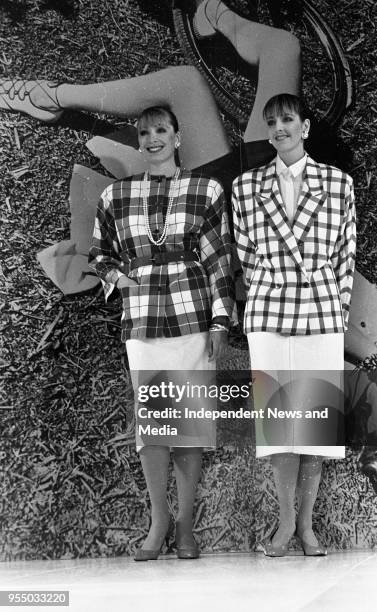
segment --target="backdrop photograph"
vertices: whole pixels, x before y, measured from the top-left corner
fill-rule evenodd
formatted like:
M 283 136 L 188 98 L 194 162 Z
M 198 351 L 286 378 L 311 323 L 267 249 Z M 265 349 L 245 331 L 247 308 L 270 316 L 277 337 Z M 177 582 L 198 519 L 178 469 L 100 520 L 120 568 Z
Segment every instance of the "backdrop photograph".
M 377 541 L 377 88 L 376 67 L 376 3 L 373 0 L 4 0 L 0 3 L 1 405 L 0 405 L 0 562 L 146 556 L 145 553 L 177 553 L 179 558 L 196 558 L 201 553 L 285 552 L 283 522 L 289 532 L 291 511 L 311 521 L 317 538 L 307 544 L 307 555 L 374 549 Z M 285 339 L 298 339 L 296 369 L 344 371 L 344 437 L 323 451 L 293 450 L 293 465 L 301 476 L 299 483 L 305 502 L 290 508 L 281 479 L 291 473 L 272 455 L 271 463 L 260 452 L 263 447 L 256 418 L 219 418 L 213 426 L 182 434 L 183 443 L 170 454 L 171 439 L 151 446 L 136 433 L 134 387 L 151 379 L 143 375 L 164 368 L 175 372 L 178 380 L 196 369 L 217 377 L 217 385 L 248 385 L 251 369 L 287 370 L 276 332 Z M 301 233 L 296 244 L 288 219 L 261 201 L 273 190 L 276 153 L 285 168 L 284 139 L 297 129 L 297 151 L 307 151 L 307 193 L 296 211 Z M 292 270 L 286 260 L 294 258 L 296 268 L 314 260 L 321 270 L 328 264 L 328 248 L 335 234 L 334 258 L 340 274 L 313 272 L 312 295 L 303 281 L 276 313 L 270 287 L 279 292 Z M 224 411 L 257 408 L 258 391 L 254 390 L 254 405 L 230 398 L 219 400 L 217 407 Z M 254 188 L 258 191 L 253 201 L 263 206 L 267 220 L 249 212 Z M 326 199 L 337 211 L 326 216 L 319 204 Z M 313 347 L 310 359 L 301 352 L 305 338 Z M 300 538 L 291 538 L 291 550 L 300 550 Z M 288 185 L 297 189 L 297 173 Z M 137 262 L 126 267 L 131 252 Z M 251 272 L 255 255 L 260 265 Z

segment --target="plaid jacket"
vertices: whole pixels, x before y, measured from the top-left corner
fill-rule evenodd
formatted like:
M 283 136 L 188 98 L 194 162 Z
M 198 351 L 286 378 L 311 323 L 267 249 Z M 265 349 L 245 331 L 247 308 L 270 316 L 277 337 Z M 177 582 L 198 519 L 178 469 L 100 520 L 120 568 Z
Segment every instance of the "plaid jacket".
M 244 332 L 268 331 L 291 335 L 302 335 L 335 332 L 344 332 L 347 327 L 355 260 L 355 214 L 352 178 L 336 168 L 316 163 L 309 156 L 303 176 L 303 184 L 292 226 L 288 221 L 280 192 L 275 169 L 275 160 L 268 165 L 246 172 L 233 182 L 234 233 L 248 294 L 244 320 Z
M 103 193 L 98 206 L 92 245 L 89 255 L 89 264 L 104 282 L 106 299 L 115 286 L 108 279 L 115 280 L 125 273 L 138 283 L 133 286 L 121 288 L 123 304 L 122 329 L 122 339 L 150 337 L 171 337 L 207 331 L 213 317 L 226 317 L 226 321 L 232 317 L 234 305 L 234 289 L 230 265 L 231 255 L 231 242 L 223 190 L 218 182 L 181 169 L 177 191 L 169 220 L 167 240 L 161 247 L 154 246 L 147 236 L 143 211 L 143 173 L 111 184 Z M 148 201 L 149 219 L 151 230 L 161 234 L 172 184 L 171 179 L 153 177 L 148 183 Z M 144 265 L 128 272 L 128 263 L 132 258 L 148 256 L 165 251 L 181 251 L 197 252 L 198 261 L 168 263 L 163 265 Z

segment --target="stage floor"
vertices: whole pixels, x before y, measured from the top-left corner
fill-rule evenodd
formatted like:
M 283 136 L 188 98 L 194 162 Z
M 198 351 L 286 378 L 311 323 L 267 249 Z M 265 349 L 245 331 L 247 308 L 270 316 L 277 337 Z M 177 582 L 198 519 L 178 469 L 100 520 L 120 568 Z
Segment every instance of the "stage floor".
M 374 609 L 374 586 L 377 573 L 377 552 L 353 551 L 332 553 L 327 557 L 311 558 L 296 554 L 279 559 L 267 558 L 261 553 L 239 553 L 207 554 L 195 561 L 180 561 L 171 556 L 162 557 L 157 561 L 136 564 L 131 558 L 120 557 L 108 559 L 12 562 L 0 562 L 0 590 L 70 590 L 70 606 L 59 608 L 71 612 L 200 612 L 204 611 L 229 612 L 253 611 L 258 612 L 345 612 L 352 611 L 362 612 Z M 57 607 L 43 606 L 43 610 L 57 610 Z

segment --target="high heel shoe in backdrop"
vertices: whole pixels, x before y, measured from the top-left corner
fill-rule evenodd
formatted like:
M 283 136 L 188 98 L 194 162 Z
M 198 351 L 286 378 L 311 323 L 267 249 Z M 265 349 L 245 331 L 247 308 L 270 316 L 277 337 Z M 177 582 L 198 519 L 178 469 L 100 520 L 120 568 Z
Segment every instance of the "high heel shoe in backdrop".
M 63 110 L 58 100 L 57 91 L 60 83 L 41 80 L 29 80 L 15 78 L 11 79 L 0 79 L 0 110 L 4 110 L 12 112 L 20 112 L 47 123 L 54 123 L 61 117 Z M 45 100 L 46 108 L 44 104 L 40 106 L 33 102 L 32 97 L 34 90 L 38 96 Z
M 204 0 L 198 4 L 197 9 L 192 22 L 194 32 L 198 40 L 213 37 L 216 33 L 216 29 L 219 21 L 224 12 L 228 12 L 229 8 L 224 5 L 220 0 L 217 0 L 217 4 L 215 12 L 211 20 L 208 9 L 208 5 L 211 0 Z

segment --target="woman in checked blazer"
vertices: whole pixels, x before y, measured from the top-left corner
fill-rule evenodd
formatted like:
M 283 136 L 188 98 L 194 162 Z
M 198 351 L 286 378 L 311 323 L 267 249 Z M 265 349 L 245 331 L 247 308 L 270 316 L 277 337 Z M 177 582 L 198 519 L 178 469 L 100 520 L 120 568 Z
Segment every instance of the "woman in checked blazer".
M 234 231 L 248 297 L 245 310 L 244 329 L 248 338 L 252 368 L 255 372 L 254 397 L 255 407 L 265 410 L 256 424 L 257 456 L 271 456 L 280 509 L 280 524 L 265 546 L 265 553 L 270 556 L 283 556 L 287 551 L 290 538 L 295 533 L 300 538 L 305 554 L 316 555 L 327 554 L 312 531 L 312 513 L 318 490 L 323 457 L 344 458 L 344 446 L 338 446 L 336 414 L 339 407 L 344 354 L 344 333 L 347 327 L 355 260 L 355 214 L 352 178 L 339 169 L 316 162 L 305 153 L 304 144 L 311 127 L 298 97 L 288 94 L 281 94 L 269 99 L 263 111 L 271 143 L 277 151 L 277 157 L 269 164 L 246 172 L 233 182 Z M 299 492 L 298 516 L 296 520 L 294 506 L 296 487 Z M 319 408 L 317 421 L 312 417 L 314 408 Z M 284 410 L 277 414 L 276 408 Z

